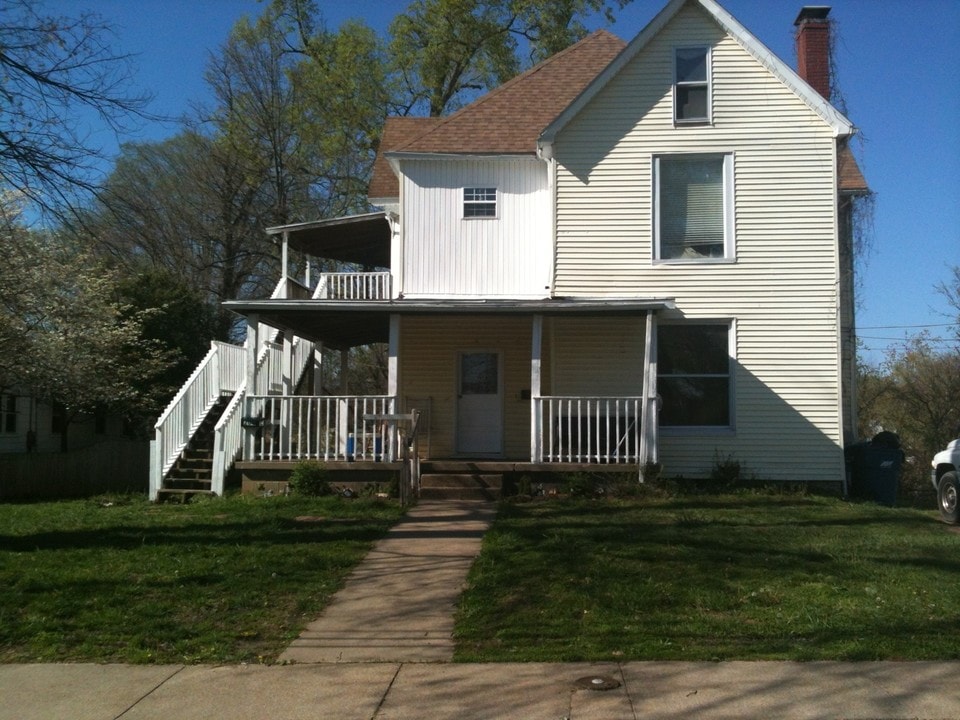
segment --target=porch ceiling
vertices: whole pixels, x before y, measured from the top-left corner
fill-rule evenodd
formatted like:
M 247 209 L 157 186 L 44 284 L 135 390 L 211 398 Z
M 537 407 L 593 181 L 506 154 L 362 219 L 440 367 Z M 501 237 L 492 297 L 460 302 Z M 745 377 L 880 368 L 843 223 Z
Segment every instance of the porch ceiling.
M 385 212 L 372 213 L 266 228 L 267 235 L 282 237 L 285 232 L 288 238 L 289 247 L 312 256 L 360 265 L 369 268 L 388 268 L 390 263 L 390 225 Z
M 233 301 L 224 303 L 225 307 L 244 316 L 259 315 L 260 321 L 313 341 L 322 342 L 329 347 L 342 349 L 377 342 L 387 342 L 389 338 L 389 319 L 391 315 L 529 315 L 563 316 L 568 315 L 629 315 L 674 308 L 672 298 L 625 299 L 558 299 L 537 300 L 403 300 L 380 301 L 292 300 Z

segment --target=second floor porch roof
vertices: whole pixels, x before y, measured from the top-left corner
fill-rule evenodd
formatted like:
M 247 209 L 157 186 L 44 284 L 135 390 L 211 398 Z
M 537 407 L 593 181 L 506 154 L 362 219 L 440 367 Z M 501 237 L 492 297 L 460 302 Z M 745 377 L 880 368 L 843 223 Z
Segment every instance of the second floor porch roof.
M 391 223 L 387 211 L 376 212 L 272 227 L 265 229 L 268 235 L 286 240 L 291 249 L 313 256 L 373 268 L 386 268 L 390 266 Z

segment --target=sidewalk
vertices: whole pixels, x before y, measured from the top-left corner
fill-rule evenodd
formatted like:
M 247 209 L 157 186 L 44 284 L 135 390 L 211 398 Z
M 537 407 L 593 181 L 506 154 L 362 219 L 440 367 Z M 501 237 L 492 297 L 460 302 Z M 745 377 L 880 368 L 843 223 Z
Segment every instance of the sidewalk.
M 960 663 L 798 663 L 782 662 L 678 663 L 638 662 L 619 664 L 558 664 L 346 663 L 263 666 L 0 665 L 0 720 L 285 720 L 483 720 L 503 718 L 558 720 L 673 720 L 828 719 L 889 720 L 905 718 L 960 719 Z M 582 678 L 610 678 L 621 685 L 605 692 L 585 689 L 576 682 Z

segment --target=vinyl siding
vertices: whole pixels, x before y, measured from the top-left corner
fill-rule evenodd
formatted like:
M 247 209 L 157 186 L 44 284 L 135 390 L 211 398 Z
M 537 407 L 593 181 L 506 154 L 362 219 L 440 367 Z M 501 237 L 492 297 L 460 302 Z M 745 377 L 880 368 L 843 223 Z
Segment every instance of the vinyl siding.
M 735 428 L 724 432 L 662 435 L 661 450 L 666 472 L 706 476 L 717 457 L 732 455 L 759 477 L 784 480 L 840 480 L 843 470 L 839 383 L 835 138 L 819 117 L 700 10 L 688 5 L 558 136 L 554 149 L 558 164 L 556 294 L 562 296 L 673 296 L 684 319 L 728 319 L 735 322 Z M 652 166 L 654 155 L 674 152 L 733 153 L 736 261 L 713 264 L 653 264 Z M 713 126 L 674 128 L 672 121 L 672 55 L 674 46 L 705 43 L 712 45 Z
M 551 252 L 550 194 L 548 190 L 546 164 L 532 157 L 523 158 L 408 160 L 402 161 L 403 233 L 403 293 L 405 297 L 460 297 L 541 298 L 549 295 Z M 463 187 L 497 187 L 497 218 L 463 218 Z

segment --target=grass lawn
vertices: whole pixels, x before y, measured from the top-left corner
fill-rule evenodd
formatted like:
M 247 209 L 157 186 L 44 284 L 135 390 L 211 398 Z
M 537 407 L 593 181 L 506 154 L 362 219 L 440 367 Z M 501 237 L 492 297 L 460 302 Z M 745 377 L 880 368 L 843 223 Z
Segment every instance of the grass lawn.
M 932 511 L 895 509 L 806 495 L 745 493 L 725 495 L 682 495 L 624 500 L 558 500 L 504 505 L 473 568 L 456 627 L 459 661 L 688 660 L 757 659 L 826 660 L 960 659 L 960 532 L 937 521 Z
M 157 505 L 133 497 L 27 504 L 0 504 L 0 662 L 80 661 L 150 663 L 225 663 L 271 661 L 297 635 L 304 624 L 315 618 L 346 575 L 402 513 L 396 504 L 362 499 L 276 497 L 259 498 L 237 497 L 190 503 Z

